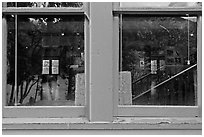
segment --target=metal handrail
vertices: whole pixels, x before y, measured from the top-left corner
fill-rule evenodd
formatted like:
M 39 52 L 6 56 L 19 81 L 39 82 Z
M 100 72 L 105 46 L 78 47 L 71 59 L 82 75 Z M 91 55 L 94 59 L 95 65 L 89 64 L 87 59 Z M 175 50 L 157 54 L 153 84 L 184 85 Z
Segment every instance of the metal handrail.
M 150 74 L 151 76 L 151 73 L 147 73 L 149 74 L 144 75 L 138 79 L 131 83 L 134 84 L 143 79 L 149 76 Z M 161 70 L 159 69 L 166 67 L 164 66 L 159 67 L 161 68 L 156 69 L 156 71 Z
M 133 84 L 138 83 L 136 82 L 140 81 L 145 78 L 149 76 L 151 73 L 147 73 L 149 74 L 144 75 L 138 79 L 131 83 Z
M 175 78 L 179 76 L 187 71 L 188 71 L 197 66 L 197 64 L 194 65 L 182 71 L 168 79 L 162 82 L 151 88 L 137 96 L 132 99 L 133 100 L 134 100 L 149 92 L 154 89 L 162 85 Z

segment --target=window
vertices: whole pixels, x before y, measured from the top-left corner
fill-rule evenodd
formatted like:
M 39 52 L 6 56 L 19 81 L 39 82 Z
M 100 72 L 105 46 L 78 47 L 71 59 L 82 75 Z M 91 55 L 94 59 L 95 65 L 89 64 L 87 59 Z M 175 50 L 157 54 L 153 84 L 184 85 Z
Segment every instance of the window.
M 201 131 L 201 40 L 201 6 L 199 2 L 192 5 L 189 3 L 156 3 L 157 7 L 142 4 L 138 3 L 129 5 L 126 3 L 95 2 L 91 3 L 71 2 L 11 2 L 7 3 L 3 2 L 2 31 L 3 64 L 3 90 L 2 94 L 3 102 L 3 129 L 41 129 L 65 129 L 60 131 L 68 131 L 71 129 L 135 129 L 139 130 L 144 129 L 174 129 L 197 130 Z
M 122 30 L 121 65 L 121 71 L 126 71 L 131 73 L 132 93 L 132 105 L 172 105 L 193 106 L 197 105 L 197 94 L 196 96 L 197 88 L 197 67 L 196 69 L 197 61 L 197 17 L 177 17 L 153 16 L 145 17 L 130 15 L 124 15 L 122 18 Z
M 85 96 L 85 84 L 80 84 L 85 82 L 80 79 L 81 77 L 85 77 L 85 43 L 84 32 L 86 24 L 84 12 L 83 3 L 77 2 L 9 2 L 3 4 L 8 6 L 4 8 L 3 15 L 3 24 L 5 28 L 3 32 L 6 37 L 5 45 L 6 53 L 5 63 L 6 65 L 5 69 L 7 80 L 6 93 L 3 93 L 5 109 L 4 114 L 8 117 L 16 116 L 9 112 L 18 112 L 24 114 L 16 117 L 32 117 L 30 113 L 36 112 L 36 117 L 48 117 L 40 113 L 45 111 L 50 112 L 55 111 L 53 108 L 57 110 L 62 110 L 58 116 L 65 115 L 69 116 L 65 112 L 72 110 L 71 115 L 79 116 L 84 116 Z M 78 88 L 84 88 L 83 93 Z M 59 7 L 65 7 L 62 11 Z M 29 9 L 26 7 L 33 7 Z M 43 106 L 50 106 L 44 108 Z M 74 108 L 68 106 L 75 106 Z
M 201 5 L 198 3 L 156 3 L 152 4 L 136 3 L 131 4 L 129 3 L 121 3 L 118 10 L 119 36 L 119 68 L 120 74 L 119 72 L 118 115 L 121 116 L 178 116 L 183 115 L 194 116 L 198 116 L 198 109 L 201 91 L 198 87 L 198 76 L 200 69 L 198 67 L 200 62 L 199 58 L 201 53 L 198 52 L 201 46 L 198 39 L 201 35 L 198 31 L 200 28 L 200 16 L 196 12 L 188 11 L 188 7 L 194 8 Z M 181 6 L 184 11 L 175 13 Z M 176 7 L 172 12 L 172 7 Z M 148 13 L 148 9 L 153 11 Z
M 64 106 L 73 105 L 78 105 L 78 101 L 74 98 L 78 99 L 75 94 L 75 75 L 79 73 L 84 73 L 84 16 L 76 16 L 68 15 L 70 16 L 60 15 L 55 16 L 47 15 L 18 15 L 17 28 L 17 53 L 15 53 L 15 29 L 14 16 L 7 16 L 10 26 L 8 24 L 8 46 L 7 53 L 8 57 L 7 74 L 8 81 L 7 85 L 8 105 L 12 106 L 13 105 L 39 106 L 66 105 Z M 15 85 L 15 67 L 17 67 L 17 95 L 15 96 L 16 92 L 14 89 Z M 17 66 L 15 66 L 15 54 L 17 54 Z

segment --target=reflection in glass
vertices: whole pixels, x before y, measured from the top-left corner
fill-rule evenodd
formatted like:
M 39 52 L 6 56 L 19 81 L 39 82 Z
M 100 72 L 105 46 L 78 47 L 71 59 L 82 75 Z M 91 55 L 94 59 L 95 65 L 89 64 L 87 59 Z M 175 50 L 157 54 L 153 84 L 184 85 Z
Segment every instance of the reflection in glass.
M 15 20 L 14 15 L 8 15 L 6 16 L 7 22 L 7 88 L 6 86 L 7 94 L 7 99 L 8 105 L 14 103 L 14 96 L 15 80 Z
M 36 7 L 40 8 L 47 7 L 74 7 L 72 8 L 82 7 L 83 5 L 83 3 L 81 2 L 7 2 L 7 7 Z
M 120 5 L 120 7 L 125 8 L 131 8 L 129 7 L 136 8 L 145 8 L 143 7 L 148 8 L 171 8 L 173 7 L 178 8 L 193 7 L 193 8 L 196 7 L 202 7 L 202 2 L 121 2 Z
M 120 55 L 120 71 L 125 72 L 131 72 L 131 94 L 126 94 L 132 96 L 132 105 L 188 105 L 192 106 L 196 105 L 197 79 L 197 17 L 168 17 L 158 16 L 154 17 L 152 16 L 139 17 L 134 15 L 124 15 L 122 16 L 121 45 L 122 45 Z
M 18 105 L 52 106 L 53 105 L 59 106 L 60 105 L 76 105 L 75 96 L 75 75 L 80 73 L 84 73 L 84 16 L 62 16 L 56 15 L 48 16 L 36 15 L 25 16 L 21 15 L 23 16 L 18 16 L 18 20 L 17 53 L 17 91 L 13 90 L 14 77 L 10 80 L 7 87 L 8 105 L 14 105 L 15 99 L 13 95 L 17 93 L 17 99 Z M 8 47 L 12 46 L 12 50 L 8 48 L 8 64 L 13 64 L 13 57 L 10 53 L 15 49 L 14 43 L 14 39 L 10 39 L 16 36 L 13 32 L 15 28 L 8 25 Z M 14 70 L 15 65 L 8 65 L 9 70 Z M 16 73 L 13 71 L 8 71 L 6 75 L 11 75 L 11 72 Z M 9 21 L 8 17 L 6 21 Z

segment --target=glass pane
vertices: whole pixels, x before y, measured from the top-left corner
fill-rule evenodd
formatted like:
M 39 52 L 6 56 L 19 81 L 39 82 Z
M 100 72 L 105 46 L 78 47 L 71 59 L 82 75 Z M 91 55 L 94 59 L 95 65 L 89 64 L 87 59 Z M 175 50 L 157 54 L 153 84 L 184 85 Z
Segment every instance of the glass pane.
M 175 7 L 179 8 L 180 7 L 182 8 L 187 7 L 185 8 L 190 7 L 202 7 L 202 2 L 121 2 L 120 5 L 120 7 L 125 8 L 145 8 L 143 7 L 148 8 L 170 8 Z
M 14 95 L 15 79 L 15 19 L 14 15 L 8 15 L 6 16 L 7 24 L 7 85 L 6 89 L 7 93 L 7 99 L 8 105 L 12 105 L 14 102 Z
M 120 90 L 119 94 L 121 94 L 119 99 L 120 105 L 188 105 L 192 106 L 196 105 L 197 95 L 196 97 L 197 87 L 197 17 L 181 17 L 177 16 L 173 17 L 169 16 L 147 16 L 141 17 L 133 15 L 123 15 L 122 20 L 121 38 L 120 67 Z
M 47 7 L 71 7 L 75 8 L 82 7 L 83 5 L 83 3 L 81 2 L 16 2 L 18 3 L 14 2 L 7 2 L 7 7 L 17 7 L 15 6 L 20 7 L 36 7 L 40 8 Z
M 27 16 L 18 16 L 18 29 L 17 62 L 17 75 L 18 81 L 17 87 L 18 101 L 19 105 L 39 106 L 43 106 L 78 105 L 84 105 L 84 91 L 82 90 L 79 91 L 79 88 L 84 86 L 84 84 L 79 83 L 81 79 L 78 78 L 85 76 L 84 75 L 84 16 L 62 16 L 56 15 L 44 16 L 40 15 L 34 16 L 35 15 L 30 16 L 26 15 Z M 15 102 L 9 100 L 8 102 Z

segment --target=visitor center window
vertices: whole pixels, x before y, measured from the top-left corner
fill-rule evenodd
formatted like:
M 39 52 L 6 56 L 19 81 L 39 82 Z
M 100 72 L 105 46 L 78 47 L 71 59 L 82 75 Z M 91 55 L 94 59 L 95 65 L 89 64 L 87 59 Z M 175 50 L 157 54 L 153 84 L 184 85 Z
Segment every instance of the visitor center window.
M 22 14 L 18 15 L 14 14 L 9 14 L 5 15 L 7 23 L 7 75 L 6 98 L 7 106 L 84 106 L 85 102 L 85 92 L 81 93 L 81 88 L 85 89 L 84 82 L 79 78 L 84 77 L 85 64 L 84 55 L 84 15 L 72 15 L 58 14 L 49 15 L 43 14 L 36 14 L 26 15 Z M 80 7 L 84 4 L 81 3 L 67 2 L 24 2 L 14 3 L 10 2 L 6 4 L 9 7 L 32 7 L 71 7 L 75 8 Z
M 120 71 L 120 82 L 119 101 L 119 105 L 152 105 L 175 106 L 197 106 L 197 34 L 197 16 L 192 16 L 188 15 L 184 16 L 176 15 L 172 16 L 168 15 L 147 15 L 121 14 L 120 19 L 120 57 L 119 61 Z

